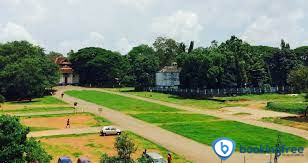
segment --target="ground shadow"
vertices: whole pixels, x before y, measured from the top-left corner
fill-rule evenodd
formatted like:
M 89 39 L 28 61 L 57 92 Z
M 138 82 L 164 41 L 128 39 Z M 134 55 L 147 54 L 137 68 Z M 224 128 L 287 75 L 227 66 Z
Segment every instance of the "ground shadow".
M 292 121 L 297 122 L 303 122 L 308 123 L 308 117 L 302 116 L 290 116 L 288 117 L 282 117 L 281 119 Z

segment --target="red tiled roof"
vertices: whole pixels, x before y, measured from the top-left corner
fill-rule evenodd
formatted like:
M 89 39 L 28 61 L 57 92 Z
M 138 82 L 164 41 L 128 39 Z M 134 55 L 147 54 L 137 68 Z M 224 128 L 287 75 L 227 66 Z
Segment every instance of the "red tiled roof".
M 60 68 L 61 73 L 73 73 L 73 69 L 70 67 L 64 67 Z
M 166 66 L 162 68 L 159 72 L 164 73 L 179 73 L 181 70 L 182 69 L 176 66 Z
M 70 63 L 66 57 L 58 57 L 55 59 L 55 63 L 60 65 L 61 64 L 71 64 L 71 61 Z

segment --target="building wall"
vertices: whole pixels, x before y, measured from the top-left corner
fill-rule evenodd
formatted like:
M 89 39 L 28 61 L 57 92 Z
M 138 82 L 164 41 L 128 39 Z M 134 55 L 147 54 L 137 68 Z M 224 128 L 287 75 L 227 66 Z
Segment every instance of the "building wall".
M 156 74 L 156 86 L 161 87 L 175 87 L 180 85 L 179 74 L 180 73 L 171 73 L 159 72 L 157 73 Z
M 67 84 L 73 84 L 73 74 L 60 74 L 60 80 L 59 84 L 65 84 L 65 76 L 67 76 Z
M 75 84 L 79 83 L 79 75 L 75 73 L 73 75 L 73 84 Z

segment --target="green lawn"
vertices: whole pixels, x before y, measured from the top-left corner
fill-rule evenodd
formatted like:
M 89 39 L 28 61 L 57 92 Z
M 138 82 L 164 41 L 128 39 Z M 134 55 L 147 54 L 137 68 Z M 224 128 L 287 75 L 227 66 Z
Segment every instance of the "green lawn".
M 278 134 L 280 135 L 283 143 L 288 146 L 294 146 L 298 147 L 303 146 L 307 146 L 307 140 L 293 135 L 273 130 L 255 126 L 233 121 L 219 119 L 215 117 L 205 115 L 197 114 L 170 113 L 166 114 L 158 113 L 149 113 L 147 114 L 139 114 L 131 115 L 137 118 L 143 120 L 150 123 L 157 123 L 161 127 L 178 134 L 202 143 L 209 145 L 216 139 L 220 137 L 226 137 L 232 139 L 236 142 L 238 148 L 239 145 L 246 146 L 252 146 L 269 145 L 273 146 L 276 142 Z
M 212 116 L 211 116 L 200 114 L 191 114 L 173 113 L 142 113 L 140 114 L 131 114 L 131 116 L 142 120 L 147 122 L 154 123 L 183 123 L 197 121 L 207 122 L 212 121 L 216 121 L 220 119 Z
M 60 111 L 67 111 L 75 109 L 72 107 L 26 107 L 22 109 L 10 110 L 6 110 L 0 111 L 1 114 L 1 112 L 8 113 L 26 113 L 39 112 L 43 112 Z
M 219 109 L 223 107 L 232 106 L 247 106 L 243 104 L 229 104 L 222 102 L 214 100 L 206 99 L 197 99 L 185 98 L 175 95 L 161 93 L 155 92 L 126 92 L 130 94 L 148 98 L 150 98 L 167 102 L 183 105 L 188 106 L 192 106 L 196 107 L 200 109 Z
M 285 94 L 248 94 L 246 95 L 237 96 L 231 97 L 215 97 L 215 99 L 231 101 L 249 100 L 262 101 L 280 101 L 291 102 L 303 102 L 304 100 L 304 94 L 300 94 L 296 96 L 293 96 Z
M 209 145 L 216 139 L 222 137 L 227 137 L 233 139 L 237 144 L 237 148 L 240 145 L 248 146 L 271 145 L 275 145 L 278 135 L 281 135 L 283 144 L 290 146 L 307 146 L 307 140 L 297 136 L 273 130 L 250 125 L 232 121 L 222 120 L 211 116 L 195 114 L 175 113 L 176 109 L 170 108 L 159 111 L 162 106 L 151 103 L 122 96 L 102 92 L 92 91 L 69 91 L 68 94 L 72 96 L 117 110 L 127 112 L 132 109 L 135 112 L 131 112 L 130 115 L 150 123 L 155 123 L 163 128 L 202 143 Z M 141 111 L 139 113 L 135 111 Z
M 31 132 L 40 131 L 53 130 L 57 129 L 56 128 L 44 127 L 29 127 Z
M 308 103 L 303 103 L 305 102 L 300 103 L 288 102 L 269 102 L 268 101 L 266 109 L 267 107 L 267 109 L 281 112 L 286 112 L 296 114 L 304 114 L 307 106 L 308 104 Z
M 66 91 L 65 93 L 71 96 L 73 96 L 96 104 L 105 106 L 119 111 L 127 112 L 175 112 L 180 110 L 173 108 L 153 103 L 147 102 L 118 95 L 106 93 L 98 91 L 88 91 L 84 90 L 82 91 Z
M 254 126 L 237 122 L 231 121 L 215 121 L 213 122 L 194 122 L 178 124 L 165 124 L 161 125 L 161 127 L 178 134 L 202 143 L 209 145 L 216 139 L 222 137 L 226 137 L 231 139 L 236 142 L 236 149 L 238 150 L 240 145 L 248 147 L 258 147 L 261 145 L 266 146 L 266 145 L 274 147 L 277 141 L 278 134 L 280 135 L 282 144 L 289 146 L 300 147 L 304 147 L 308 145 L 306 140 L 297 136 L 269 129 Z
M 30 101 L 18 101 L 8 102 L 8 104 L 16 104 L 31 105 L 40 105 L 55 104 L 68 104 L 63 101 L 51 96 L 45 96 L 45 97 L 33 99 L 30 103 Z

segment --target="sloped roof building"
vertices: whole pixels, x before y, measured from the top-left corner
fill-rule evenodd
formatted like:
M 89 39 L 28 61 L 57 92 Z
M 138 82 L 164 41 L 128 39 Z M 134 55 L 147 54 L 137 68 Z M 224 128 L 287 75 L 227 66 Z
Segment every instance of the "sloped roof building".
M 167 88 L 177 88 L 180 84 L 180 80 L 179 75 L 181 70 L 182 69 L 178 67 L 176 63 L 174 63 L 170 66 L 166 66 L 164 67 L 159 71 L 157 72 L 155 77 L 156 81 L 156 87 Z
M 73 68 L 70 66 L 72 65 L 68 58 L 64 57 L 57 57 L 54 62 L 58 65 L 59 65 L 60 69 L 60 80 L 59 85 L 69 85 L 78 84 L 79 82 L 79 76 L 78 74 L 74 72 Z

